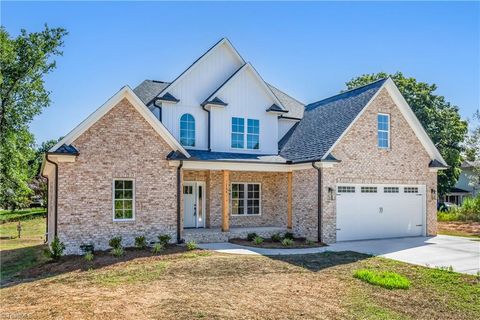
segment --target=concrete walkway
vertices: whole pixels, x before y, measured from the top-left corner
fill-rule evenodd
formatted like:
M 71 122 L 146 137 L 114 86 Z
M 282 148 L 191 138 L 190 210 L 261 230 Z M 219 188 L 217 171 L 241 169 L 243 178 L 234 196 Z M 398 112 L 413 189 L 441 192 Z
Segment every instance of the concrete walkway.
M 353 251 L 392 259 L 413 264 L 431 267 L 452 267 L 457 272 L 471 274 L 477 274 L 480 270 L 480 242 L 467 238 L 440 235 L 432 238 L 418 237 L 373 240 L 341 242 L 333 244 L 329 246 L 317 248 L 295 249 L 270 249 L 242 246 L 230 243 L 207 243 L 198 245 L 200 248 L 217 251 L 222 253 L 264 255 L 268 256 L 275 255 L 305 254 L 320 253 L 327 251 Z

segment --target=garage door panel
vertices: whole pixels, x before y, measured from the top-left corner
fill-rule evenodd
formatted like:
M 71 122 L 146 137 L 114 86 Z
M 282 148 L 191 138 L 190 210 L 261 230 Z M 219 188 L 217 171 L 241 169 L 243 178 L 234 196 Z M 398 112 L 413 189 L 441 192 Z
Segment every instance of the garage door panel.
M 403 186 L 397 186 L 399 193 L 384 193 L 383 185 L 355 185 L 355 193 L 337 193 L 337 241 L 369 239 L 411 236 L 418 236 L 423 234 L 423 216 L 424 188 L 418 187 L 419 193 L 403 193 Z M 361 193 L 361 186 L 376 187 L 377 193 Z

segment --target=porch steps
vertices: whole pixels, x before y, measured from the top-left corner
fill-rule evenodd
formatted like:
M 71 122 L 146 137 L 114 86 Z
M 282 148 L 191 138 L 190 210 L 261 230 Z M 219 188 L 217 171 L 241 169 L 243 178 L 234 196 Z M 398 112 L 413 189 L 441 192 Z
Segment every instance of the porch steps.
M 227 242 L 231 239 L 236 238 L 247 238 L 248 233 L 255 233 L 260 236 L 264 238 L 268 238 L 277 233 L 284 233 L 288 231 L 288 229 L 283 227 L 237 227 L 235 228 L 230 228 L 230 231 L 226 232 L 222 232 L 220 228 L 210 228 L 188 229 L 183 229 L 183 238 L 186 242 L 190 241 L 194 241 L 197 243 L 204 243 Z

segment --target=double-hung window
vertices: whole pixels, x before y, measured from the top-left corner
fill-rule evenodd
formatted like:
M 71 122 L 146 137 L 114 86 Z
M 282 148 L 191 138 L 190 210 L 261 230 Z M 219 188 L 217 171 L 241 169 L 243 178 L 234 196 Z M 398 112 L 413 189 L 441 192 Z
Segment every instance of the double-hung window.
M 261 187 L 259 183 L 231 183 L 232 191 L 231 195 L 232 201 L 232 215 L 259 215 L 261 211 L 260 207 L 261 195 Z
M 390 146 L 390 116 L 387 114 L 378 114 L 377 119 L 377 124 L 378 146 L 379 148 L 388 149 Z
M 237 149 L 244 149 L 259 150 L 260 123 L 258 119 L 247 119 L 236 117 L 232 117 L 231 143 L 231 147 Z M 245 124 L 247 128 L 245 129 Z
M 134 181 L 131 179 L 115 179 L 113 182 L 113 198 L 114 221 L 125 221 L 134 220 L 135 211 L 134 196 L 135 189 L 134 186 Z

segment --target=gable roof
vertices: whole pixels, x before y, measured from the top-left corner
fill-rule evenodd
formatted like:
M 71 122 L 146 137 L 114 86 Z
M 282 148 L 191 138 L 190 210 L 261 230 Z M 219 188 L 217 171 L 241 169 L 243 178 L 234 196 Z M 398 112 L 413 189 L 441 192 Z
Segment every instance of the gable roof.
M 76 139 L 120 102 L 122 99 L 126 98 L 132 105 L 152 127 L 169 145 L 173 150 L 177 150 L 184 154 L 187 158 L 191 157 L 188 153 L 165 127 L 139 98 L 130 87 L 125 86 L 118 91 L 118 92 L 71 131 L 54 146 L 48 152 L 57 152 L 62 149 L 64 145 L 70 146 Z
M 202 104 L 207 104 L 215 98 L 226 88 L 240 75 L 248 70 L 252 72 L 255 78 L 260 82 L 262 86 L 268 94 L 274 101 L 276 105 L 280 107 L 280 111 L 286 111 L 281 102 L 277 97 L 272 91 L 271 89 L 261 77 L 256 70 L 250 63 L 246 63 L 236 71 L 219 86 Z
M 326 99 L 307 105 L 303 119 L 286 134 L 279 143 L 280 155 L 294 162 L 304 162 L 324 160 L 329 156 L 335 146 L 341 139 L 383 88 L 387 89 L 390 95 L 422 144 L 432 160 L 436 160 L 442 165 L 447 166 L 444 160 L 394 83 L 392 79 L 381 79 L 361 87 L 346 91 Z
M 282 115 L 281 114 L 281 118 L 286 118 L 299 119 L 303 118 L 304 111 L 305 107 L 305 104 L 288 95 L 269 83 L 267 84 L 275 95 L 281 102 L 283 106 L 288 112 Z
M 162 90 L 166 88 L 170 83 L 161 81 L 154 80 L 144 80 L 143 82 L 133 89 L 134 93 L 138 96 L 143 103 L 148 106 Z
M 241 62 L 245 64 L 244 60 L 235 48 L 227 38 L 222 38 L 210 48 L 196 60 L 166 87 L 159 92 L 158 96 L 162 95 L 172 88 L 202 61 L 218 48 L 224 44 L 228 47 Z

